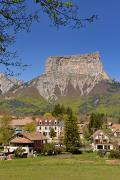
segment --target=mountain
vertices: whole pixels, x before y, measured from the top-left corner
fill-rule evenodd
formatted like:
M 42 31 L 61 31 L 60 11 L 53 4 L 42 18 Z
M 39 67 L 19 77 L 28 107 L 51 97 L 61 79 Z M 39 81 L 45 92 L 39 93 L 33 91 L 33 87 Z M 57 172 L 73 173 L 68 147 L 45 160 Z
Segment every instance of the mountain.
M 6 75 L 2 73 L 0 73 L 0 94 L 5 94 L 6 93 L 13 88 L 16 88 L 22 84 L 23 82 L 18 80 L 14 77 L 9 77 Z
M 91 54 L 88 54 L 75 56 L 51 57 L 48 58 L 46 64 L 45 69 L 45 73 L 33 80 L 28 83 L 27 85 L 28 89 L 30 87 L 35 88 L 40 95 L 47 100 L 56 100 L 60 97 L 69 95 L 71 93 L 77 93 L 78 96 L 84 96 L 89 94 L 95 86 L 95 85 L 104 80 L 104 81 L 108 81 L 112 80 L 110 78 L 104 70 L 101 62 L 99 53 L 95 53 Z M 20 86 L 20 90 L 23 89 L 23 90 L 27 87 L 23 86 L 22 89 Z
M 84 113 L 90 113 L 94 111 L 106 113 L 110 115 L 120 115 L 120 84 L 112 80 L 109 76 L 104 70 L 103 66 L 101 62 L 100 54 L 97 52 L 95 53 L 81 55 L 69 56 L 59 56 L 49 57 L 46 62 L 44 75 L 43 74 L 36 78 L 28 82 L 18 86 L 11 86 L 10 88 L 3 92 L 6 100 L 7 101 L 1 100 L 1 107 L 6 106 L 7 104 L 7 108 L 13 111 L 21 114 L 27 112 L 27 114 L 31 113 L 40 113 L 51 110 L 53 103 L 59 103 L 63 104 L 67 106 L 72 106 L 75 112 Z M 116 106 L 113 105 L 116 104 Z

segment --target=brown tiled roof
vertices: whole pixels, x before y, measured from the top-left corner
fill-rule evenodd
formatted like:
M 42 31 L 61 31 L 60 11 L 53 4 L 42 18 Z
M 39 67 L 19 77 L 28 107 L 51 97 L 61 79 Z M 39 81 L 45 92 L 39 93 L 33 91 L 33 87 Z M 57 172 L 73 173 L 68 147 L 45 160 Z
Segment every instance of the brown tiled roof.
M 111 128 L 114 129 L 119 129 L 120 131 L 120 124 L 113 124 Z
M 19 119 L 14 119 L 10 122 L 10 126 L 23 126 L 32 122 L 34 121 L 30 118 L 28 116 L 27 118 Z
M 9 142 L 12 143 L 16 143 L 20 144 L 25 143 L 25 144 L 32 143 L 34 142 L 24 137 L 16 137 L 14 138 Z
M 43 140 L 47 139 L 45 136 L 38 132 L 32 132 L 30 133 L 22 133 L 23 136 L 33 141 L 36 140 Z
M 15 135 L 11 138 L 9 142 L 12 143 L 33 143 L 33 141 L 46 140 L 47 138 L 45 136 L 38 132 L 33 132 L 29 133 L 19 133 Z
M 58 119 L 58 118 L 53 116 L 51 117 L 47 117 L 47 118 L 43 116 L 39 116 L 41 117 L 36 118 L 36 120 L 43 120 L 41 121 L 48 120 L 53 120 L 53 121 Z
M 51 125 L 58 125 L 59 124 L 59 120 L 58 119 L 54 117 L 46 118 L 43 116 L 42 117 L 36 118 L 36 121 L 37 125 L 48 125 L 48 126 Z M 56 124 L 55 123 L 56 120 Z M 40 123 L 41 121 L 41 124 Z

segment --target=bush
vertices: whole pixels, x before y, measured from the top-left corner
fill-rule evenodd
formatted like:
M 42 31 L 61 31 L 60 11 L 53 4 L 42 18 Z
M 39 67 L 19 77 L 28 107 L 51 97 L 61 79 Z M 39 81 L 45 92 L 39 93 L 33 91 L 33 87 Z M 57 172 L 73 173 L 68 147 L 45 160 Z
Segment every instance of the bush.
M 54 155 L 61 154 L 63 152 L 63 148 L 61 147 L 56 147 L 54 143 L 48 143 L 50 144 L 46 144 L 43 149 L 43 154 L 46 155 Z
M 72 154 L 82 154 L 82 152 L 79 147 L 72 147 L 70 151 Z
M 48 143 L 50 144 L 46 144 L 43 149 L 43 154 L 46 155 L 54 155 L 55 153 L 55 145 L 52 143 Z
M 120 159 L 120 152 L 117 150 L 112 150 L 111 152 L 110 150 L 109 158 L 111 158 Z
M 22 158 L 27 156 L 28 155 L 24 153 L 25 151 L 25 150 L 21 148 L 17 148 L 14 152 L 15 157 L 18 158 Z
M 97 153 L 98 156 L 103 158 L 106 154 L 106 150 L 99 150 Z
M 64 150 L 64 148 L 60 147 L 55 147 L 55 153 L 57 154 L 61 154 Z

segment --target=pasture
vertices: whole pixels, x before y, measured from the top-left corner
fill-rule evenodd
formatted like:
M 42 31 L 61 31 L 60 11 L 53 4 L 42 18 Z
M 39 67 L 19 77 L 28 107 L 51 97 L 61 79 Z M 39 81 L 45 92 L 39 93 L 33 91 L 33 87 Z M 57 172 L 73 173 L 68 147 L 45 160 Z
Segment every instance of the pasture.
M 97 157 L 97 155 L 93 153 L 85 153 L 81 155 L 63 155 L 47 157 L 43 157 L 43 156 L 35 158 L 19 159 L 8 161 L 2 160 L 4 161 L 0 161 L 0 180 L 119 180 L 120 178 L 120 162 L 116 160 L 112 161 L 111 161 Z

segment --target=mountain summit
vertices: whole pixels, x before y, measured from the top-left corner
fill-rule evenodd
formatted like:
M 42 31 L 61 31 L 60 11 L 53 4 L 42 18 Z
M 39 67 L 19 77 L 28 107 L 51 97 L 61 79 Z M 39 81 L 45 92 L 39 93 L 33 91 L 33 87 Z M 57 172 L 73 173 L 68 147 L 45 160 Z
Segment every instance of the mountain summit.
M 94 53 L 81 55 L 69 56 L 59 56 L 49 57 L 47 60 L 45 68 L 45 73 L 37 78 L 37 79 L 31 82 L 31 86 L 32 84 L 38 91 L 40 95 L 44 98 L 48 100 L 51 99 L 58 99 L 58 97 L 62 96 L 66 96 L 71 93 L 76 93 L 80 96 L 87 95 L 91 92 L 95 85 L 104 80 L 104 81 L 108 81 L 111 79 L 110 78 L 104 70 L 102 64 L 100 60 L 100 56 L 98 52 Z
M 49 111 L 54 105 L 54 103 L 58 103 L 62 104 L 66 106 L 71 106 L 75 112 L 80 113 L 85 113 L 98 112 L 107 114 L 115 116 L 120 116 L 119 106 L 120 108 L 120 83 L 112 80 L 107 74 L 104 70 L 103 66 L 101 62 L 100 56 L 98 52 L 94 53 L 81 55 L 69 56 L 59 56 L 49 57 L 46 62 L 45 69 L 45 73 L 34 79 L 26 83 L 19 84 L 21 83 L 15 79 L 9 81 L 5 75 L 0 75 L 1 79 L 0 80 L 2 95 L 0 98 L 1 109 L 7 108 L 11 113 L 19 115 L 23 115 L 23 114 L 27 115 L 32 114 L 30 115 L 36 114 L 35 115 Z

